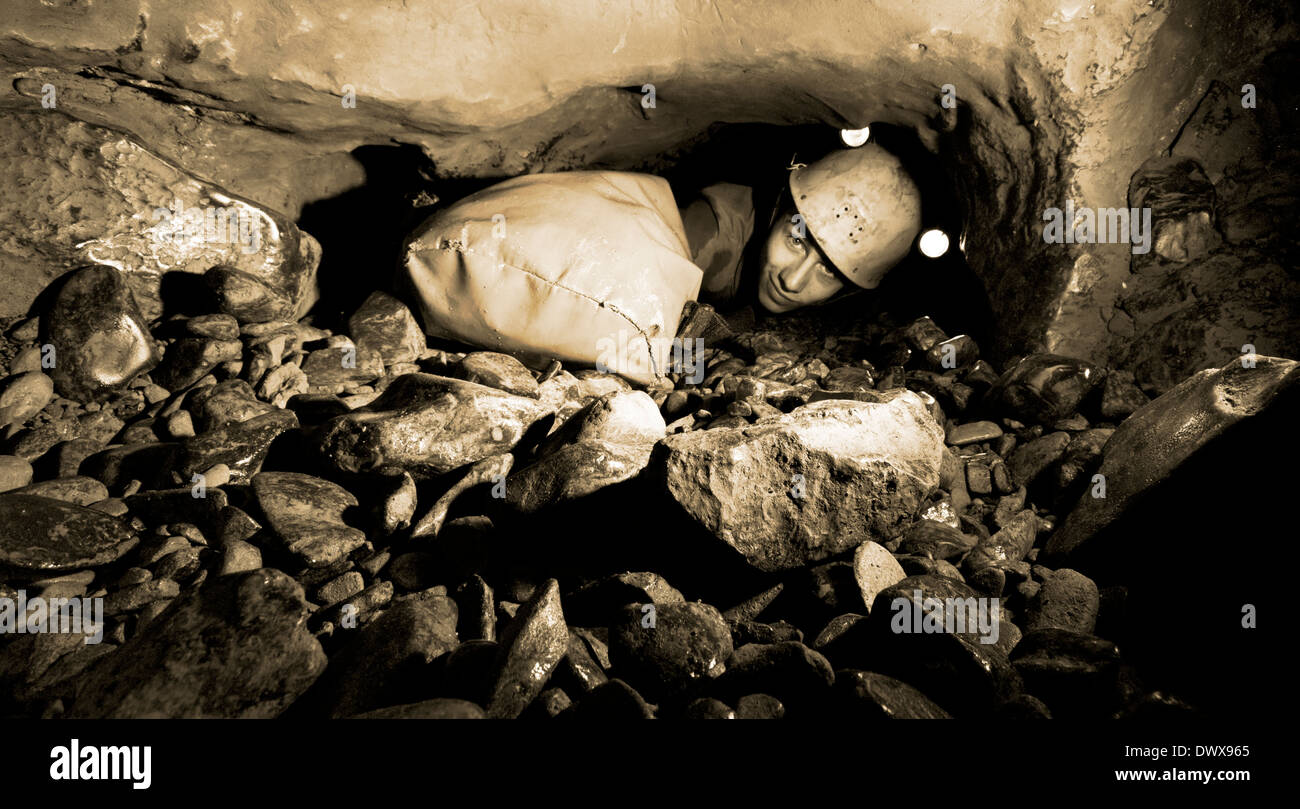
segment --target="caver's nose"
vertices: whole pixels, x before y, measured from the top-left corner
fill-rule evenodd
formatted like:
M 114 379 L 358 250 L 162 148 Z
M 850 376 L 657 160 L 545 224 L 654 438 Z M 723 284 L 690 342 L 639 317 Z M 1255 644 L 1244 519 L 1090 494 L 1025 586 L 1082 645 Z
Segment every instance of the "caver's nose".
M 777 276 L 778 283 L 783 292 L 790 294 L 797 294 L 805 287 L 812 272 L 821 259 L 818 253 L 814 250 L 810 249 L 805 257 L 797 266 L 784 268 Z

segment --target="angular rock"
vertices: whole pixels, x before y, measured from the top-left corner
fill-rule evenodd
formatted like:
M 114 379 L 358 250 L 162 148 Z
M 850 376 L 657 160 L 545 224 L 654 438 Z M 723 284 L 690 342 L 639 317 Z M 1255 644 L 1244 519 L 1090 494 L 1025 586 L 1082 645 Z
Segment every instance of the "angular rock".
M 658 574 L 646 571 L 618 573 L 587 584 L 565 597 L 565 612 L 570 622 L 580 626 L 608 626 L 617 616 L 620 609 L 628 604 L 651 604 L 660 605 L 685 602 L 683 595 Z
M 338 561 L 366 542 L 365 533 L 344 523 L 343 514 L 359 505 L 357 499 L 349 492 L 336 484 L 305 474 L 289 472 L 262 472 L 252 477 L 252 485 L 259 507 L 266 516 L 268 525 L 283 548 L 311 568 L 325 567 Z
M 319 643 L 305 628 L 307 606 L 300 586 L 279 570 L 264 569 L 216 579 L 182 596 L 149 624 L 148 631 L 133 636 L 120 650 L 97 661 L 82 677 L 69 716 L 77 718 L 274 718 L 309 688 L 327 664 Z
M 359 349 L 378 351 L 385 365 L 413 362 L 420 358 L 426 347 L 426 338 L 413 314 L 405 304 L 387 293 L 377 290 L 368 297 L 349 319 L 349 332 Z
M 222 363 L 237 361 L 242 357 L 243 345 L 239 340 L 217 340 L 205 338 L 182 338 L 168 346 L 162 362 L 152 376 L 158 383 L 169 390 L 178 391 L 196 382 Z
M 835 683 L 836 705 L 855 720 L 879 719 L 949 719 L 950 715 L 921 692 L 904 682 L 879 673 L 857 670 L 844 670 L 836 673 Z
M 901 567 L 890 552 L 876 543 L 867 540 L 855 550 L 853 561 L 854 575 L 862 596 L 862 600 L 868 614 L 878 593 L 907 577 Z
M 944 437 L 916 393 L 901 390 L 884 403 L 826 401 L 805 405 L 780 418 L 754 427 L 690 432 L 667 437 L 657 448 L 658 466 L 664 475 L 668 492 L 693 519 L 743 555 L 754 566 L 767 571 L 796 568 L 859 545 L 867 539 L 886 540 L 897 535 L 938 485 Z
M 1144 533 L 1120 531 L 1118 523 L 1158 491 L 1166 497 L 1197 478 L 1178 474 L 1181 468 L 1190 469 L 1214 453 L 1224 453 L 1241 467 L 1227 470 L 1216 460 L 1213 474 L 1221 481 L 1254 475 L 1252 453 L 1242 442 L 1270 441 L 1274 430 L 1288 430 L 1290 417 L 1282 415 L 1293 410 L 1300 386 L 1300 365 L 1296 361 L 1259 356 L 1251 369 L 1236 360 L 1216 370 L 1203 370 L 1134 413 L 1114 433 L 1105 445 L 1098 473 L 1105 477 L 1106 497 L 1096 498 L 1085 492 L 1048 541 L 1046 562 L 1055 566 L 1067 565 L 1088 574 L 1119 570 L 1134 562 L 1129 544 Z M 1139 549 L 1147 556 L 1157 553 L 1152 546 Z M 1252 438 L 1241 437 L 1253 429 Z
M 486 713 L 489 718 L 516 718 L 541 693 L 568 648 L 569 634 L 561 607 L 558 583 L 552 578 L 519 611 L 502 634 L 490 695 L 487 701 Z
M 405 469 L 418 479 L 442 473 L 512 449 L 532 426 L 554 412 L 538 400 L 511 395 L 473 383 L 420 373 L 399 376 L 369 407 L 326 421 L 312 441 L 313 448 L 332 466 L 346 472 L 366 472 L 385 465 Z
M 1025 509 L 1018 514 L 996 533 L 987 538 L 981 538 L 965 558 L 963 565 L 969 574 L 991 566 L 998 566 L 1021 561 L 1033 546 L 1036 538 L 1039 524 L 1038 518 L 1032 510 Z
M 273 412 L 277 409 L 272 405 L 257 399 L 252 387 L 242 379 L 230 379 L 195 391 L 186 398 L 186 405 L 199 432 L 206 432 Z
M 484 719 L 485 715 L 481 707 L 474 703 L 465 700 L 448 698 L 437 698 L 419 702 L 392 706 L 354 715 L 354 719 Z
M 727 671 L 720 685 L 725 694 L 732 695 L 755 693 L 769 694 L 794 709 L 817 705 L 826 695 L 835 680 L 834 669 L 825 657 L 802 643 L 793 640 L 771 644 L 753 643 L 737 648 L 727 663 Z
M 284 432 L 298 427 L 297 418 L 292 411 L 277 409 L 266 414 L 204 432 L 183 442 L 177 469 L 186 483 L 194 474 L 203 472 L 218 464 L 222 464 L 229 468 L 229 482 L 242 484 L 259 472 L 274 439 Z
M 1025 626 L 1027 631 L 1052 628 L 1092 635 L 1095 628 L 1100 606 L 1099 590 L 1092 580 L 1074 570 L 1064 568 L 1052 572 L 1043 582 L 1035 598 L 1029 602 Z
M 929 519 L 923 519 L 918 521 L 906 532 L 898 549 L 900 553 L 921 555 L 936 559 L 950 560 L 962 556 L 974 547 L 978 538 L 964 533 L 944 523 Z
M 9 493 L 0 495 L 0 541 L 0 564 L 24 570 L 57 571 L 99 566 L 115 561 L 137 545 L 139 541 L 126 523 L 103 513 L 49 497 Z
M 112 267 L 96 265 L 80 269 L 64 280 L 48 310 L 41 318 L 41 341 L 54 349 L 54 367 L 49 370 L 55 388 L 61 396 L 79 401 L 92 401 L 124 386 L 138 375 L 154 367 L 158 360 L 145 318 L 141 313 L 122 273 Z
M 1017 448 L 1008 461 L 1014 482 L 1021 486 L 1027 486 L 1038 478 L 1045 471 L 1060 460 L 1071 440 L 1070 434 L 1064 432 L 1052 432 L 1032 440 Z

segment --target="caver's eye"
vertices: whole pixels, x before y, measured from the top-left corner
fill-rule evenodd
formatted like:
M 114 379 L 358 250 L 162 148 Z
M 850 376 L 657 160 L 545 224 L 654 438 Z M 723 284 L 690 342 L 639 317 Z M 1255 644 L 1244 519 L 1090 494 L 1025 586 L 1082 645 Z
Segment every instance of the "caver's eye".
M 805 244 L 804 240 L 792 234 L 788 234 L 786 240 L 787 245 L 793 252 L 801 253 L 805 251 Z

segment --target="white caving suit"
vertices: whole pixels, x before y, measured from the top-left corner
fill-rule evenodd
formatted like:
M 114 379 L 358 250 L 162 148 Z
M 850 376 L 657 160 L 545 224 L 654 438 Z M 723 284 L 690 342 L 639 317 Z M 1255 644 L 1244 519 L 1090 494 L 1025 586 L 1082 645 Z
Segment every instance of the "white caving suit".
M 681 212 L 666 179 L 651 175 L 608 170 L 530 174 L 500 182 L 436 212 L 408 240 L 400 279 L 414 299 L 428 334 L 514 355 L 532 364 L 553 358 L 568 363 L 607 368 L 645 385 L 664 375 L 684 305 L 698 298 L 725 300 L 738 292 L 742 254 L 755 226 L 750 188 L 726 183 L 711 186 Z

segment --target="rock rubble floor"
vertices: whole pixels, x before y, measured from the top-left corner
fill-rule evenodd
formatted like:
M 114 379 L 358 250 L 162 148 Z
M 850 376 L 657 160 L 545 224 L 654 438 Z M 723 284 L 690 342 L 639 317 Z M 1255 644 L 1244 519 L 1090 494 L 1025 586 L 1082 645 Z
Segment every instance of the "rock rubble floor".
M 1126 590 L 1040 558 L 1058 523 L 1094 484 L 1106 440 L 1148 397 L 1128 375 L 1065 357 L 1033 354 L 994 368 L 968 336 L 950 336 L 929 318 L 848 325 L 832 336 L 812 316 L 706 343 L 698 374 L 684 369 L 661 387 L 641 391 L 614 374 L 558 367 L 532 371 L 510 356 L 429 346 L 407 307 L 381 292 L 363 303 L 341 334 L 300 322 L 257 320 L 258 306 L 146 323 L 114 269 L 79 270 L 43 318 L 9 323 L 0 357 L 9 374 L 0 385 L 0 597 L 103 598 L 102 643 L 68 633 L 0 634 L 0 714 L 35 717 L 228 717 L 667 718 L 1132 716 L 1196 711 L 1178 695 L 1151 689 L 1118 647 Z M 930 599 L 995 599 L 996 612 L 947 631 L 899 630 L 901 604 L 925 611 Z

